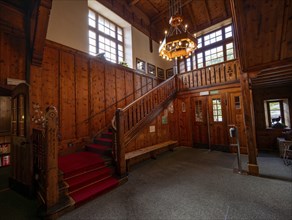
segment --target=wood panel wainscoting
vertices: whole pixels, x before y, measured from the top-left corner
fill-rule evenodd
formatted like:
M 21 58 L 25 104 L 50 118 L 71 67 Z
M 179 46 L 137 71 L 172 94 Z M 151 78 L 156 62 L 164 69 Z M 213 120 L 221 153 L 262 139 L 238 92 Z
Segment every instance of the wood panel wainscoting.
M 60 135 L 59 133 L 60 141 L 59 152 L 74 151 L 81 147 L 84 141 L 91 137 L 95 136 L 103 129 L 110 124 L 117 108 L 122 108 L 149 91 L 158 84 L 157 78 L 147 75 L 143 75 L 135 72 L 134 70 L 102 60 L 76 50 L 50 41 L 46 41 L 42 67 L 38 67 L 32 66 L 31 73 L 31 99 L 32 103 L 38 103 L 43 110 L 48 106 L 52 105 L 57 107 L 59 113 Z

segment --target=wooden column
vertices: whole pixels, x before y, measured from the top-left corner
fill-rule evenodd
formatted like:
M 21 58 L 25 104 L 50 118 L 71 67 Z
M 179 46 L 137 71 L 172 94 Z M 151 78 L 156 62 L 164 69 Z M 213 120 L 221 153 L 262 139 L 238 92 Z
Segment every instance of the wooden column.
M 119 107 L 116 112 L 116 120 L 117 144 L 116 142 L 117 146 L 117 168 L 118 174 L 122 177 L 126 176 L 126 167 L 125 154 L 124 135 L 124 117 L 123 112 Z
M 242 102 L 244 113 L 244 121 L 245 133 L 247 138 L 248 158 L 248 170 L 249 174 L 254 175 L 259 175 L 259 169 L 257 163 L 257 153 L 255 137 L 254 126 L 254 116 L 253 103 L 250 90 L 249 87 L 249 78 L 247 73 L 241 73 L 240 76 L 240 81 L 242 96 Z
M 45 189 L 46 194 L 45 196 L 47 208 L 51 207 L 57 203 L 59 199 L 58 178 L 58 135 L 57 137 L 58 131 L 58 113 L 55 107 L 53 106 L 49 106 L 46 110 L 46 116 L 45 114 L 46 122 L 46 130 L 45 132 L 47 152 L 46 157 L 47 155 L 46 168 L 46 191 Z

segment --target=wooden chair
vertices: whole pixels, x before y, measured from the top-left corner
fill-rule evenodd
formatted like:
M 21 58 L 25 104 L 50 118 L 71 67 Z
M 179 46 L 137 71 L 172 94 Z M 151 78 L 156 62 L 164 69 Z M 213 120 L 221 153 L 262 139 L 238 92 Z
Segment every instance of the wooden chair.
M 285 142 L 284 145 L 284 149 L 283 160 L 285 165 L 287 165 L 287 166 L 292 164 L 292 145 L 291 141 L 289 144 L 289 142 Z

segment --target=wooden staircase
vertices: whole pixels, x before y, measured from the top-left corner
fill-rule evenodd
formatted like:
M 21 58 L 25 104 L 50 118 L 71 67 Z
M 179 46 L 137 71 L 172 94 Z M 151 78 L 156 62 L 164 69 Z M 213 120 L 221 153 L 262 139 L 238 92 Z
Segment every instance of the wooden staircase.
M 59 157 L 58 156 L 58 125 L 56 122 L 58 117 L 58 113 L 55 107 L 48 109 L 45 117 L 47 121 L 47 125 L 44 131 L 33 130 L 34 160 L 35 173 L 40 177 L 37 180 L 37 188 L 38 194 L 42 201 L 43 207 L 42 217 L 48 219 L 54 219 L 66 212 L 110 190 L 127 181 L 126 163 L 125 156 L 125 146 L 138 135 L 142 128 L 146 127 L 174 98 L 176 94 L 176 85 L 175 76 L 161 84 L 127 106 L 122 109 L 117 109 L 115 116 L 114 132 L 110 131 L 103 132 L 100 137 L 96 138 L 84 147 L 83 151 Z
M 119 178 L 115 174 L 115 168 L 113 165 L 112 152 L 112 148 L 113 134 L 110 132 L 105 132 L 98 138 L 94 139 L 93 143 L 87 144 L 85 147 L 85 151 L 67 155 L 59 158 L 59 168 L 62 173 L 62 178 L 68 188 L 68 195 L 72 198 L 74 202 L 74 206 L 79 206 L 87 201 L 92 199 L 101 194 L 110 190 L 119 185 Z

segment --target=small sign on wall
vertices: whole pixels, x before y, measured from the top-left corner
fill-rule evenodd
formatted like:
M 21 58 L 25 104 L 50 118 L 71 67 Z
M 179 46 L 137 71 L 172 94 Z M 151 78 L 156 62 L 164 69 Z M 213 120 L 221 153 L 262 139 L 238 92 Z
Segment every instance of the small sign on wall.
M 153 126 L 149 126 L 149 132 L 151 133 L 155 132 L 155 125 L 151 125 Z
M 167 124 L 168 120 L 167 122 L 167 116 L 162 116 L 162 124 Z

